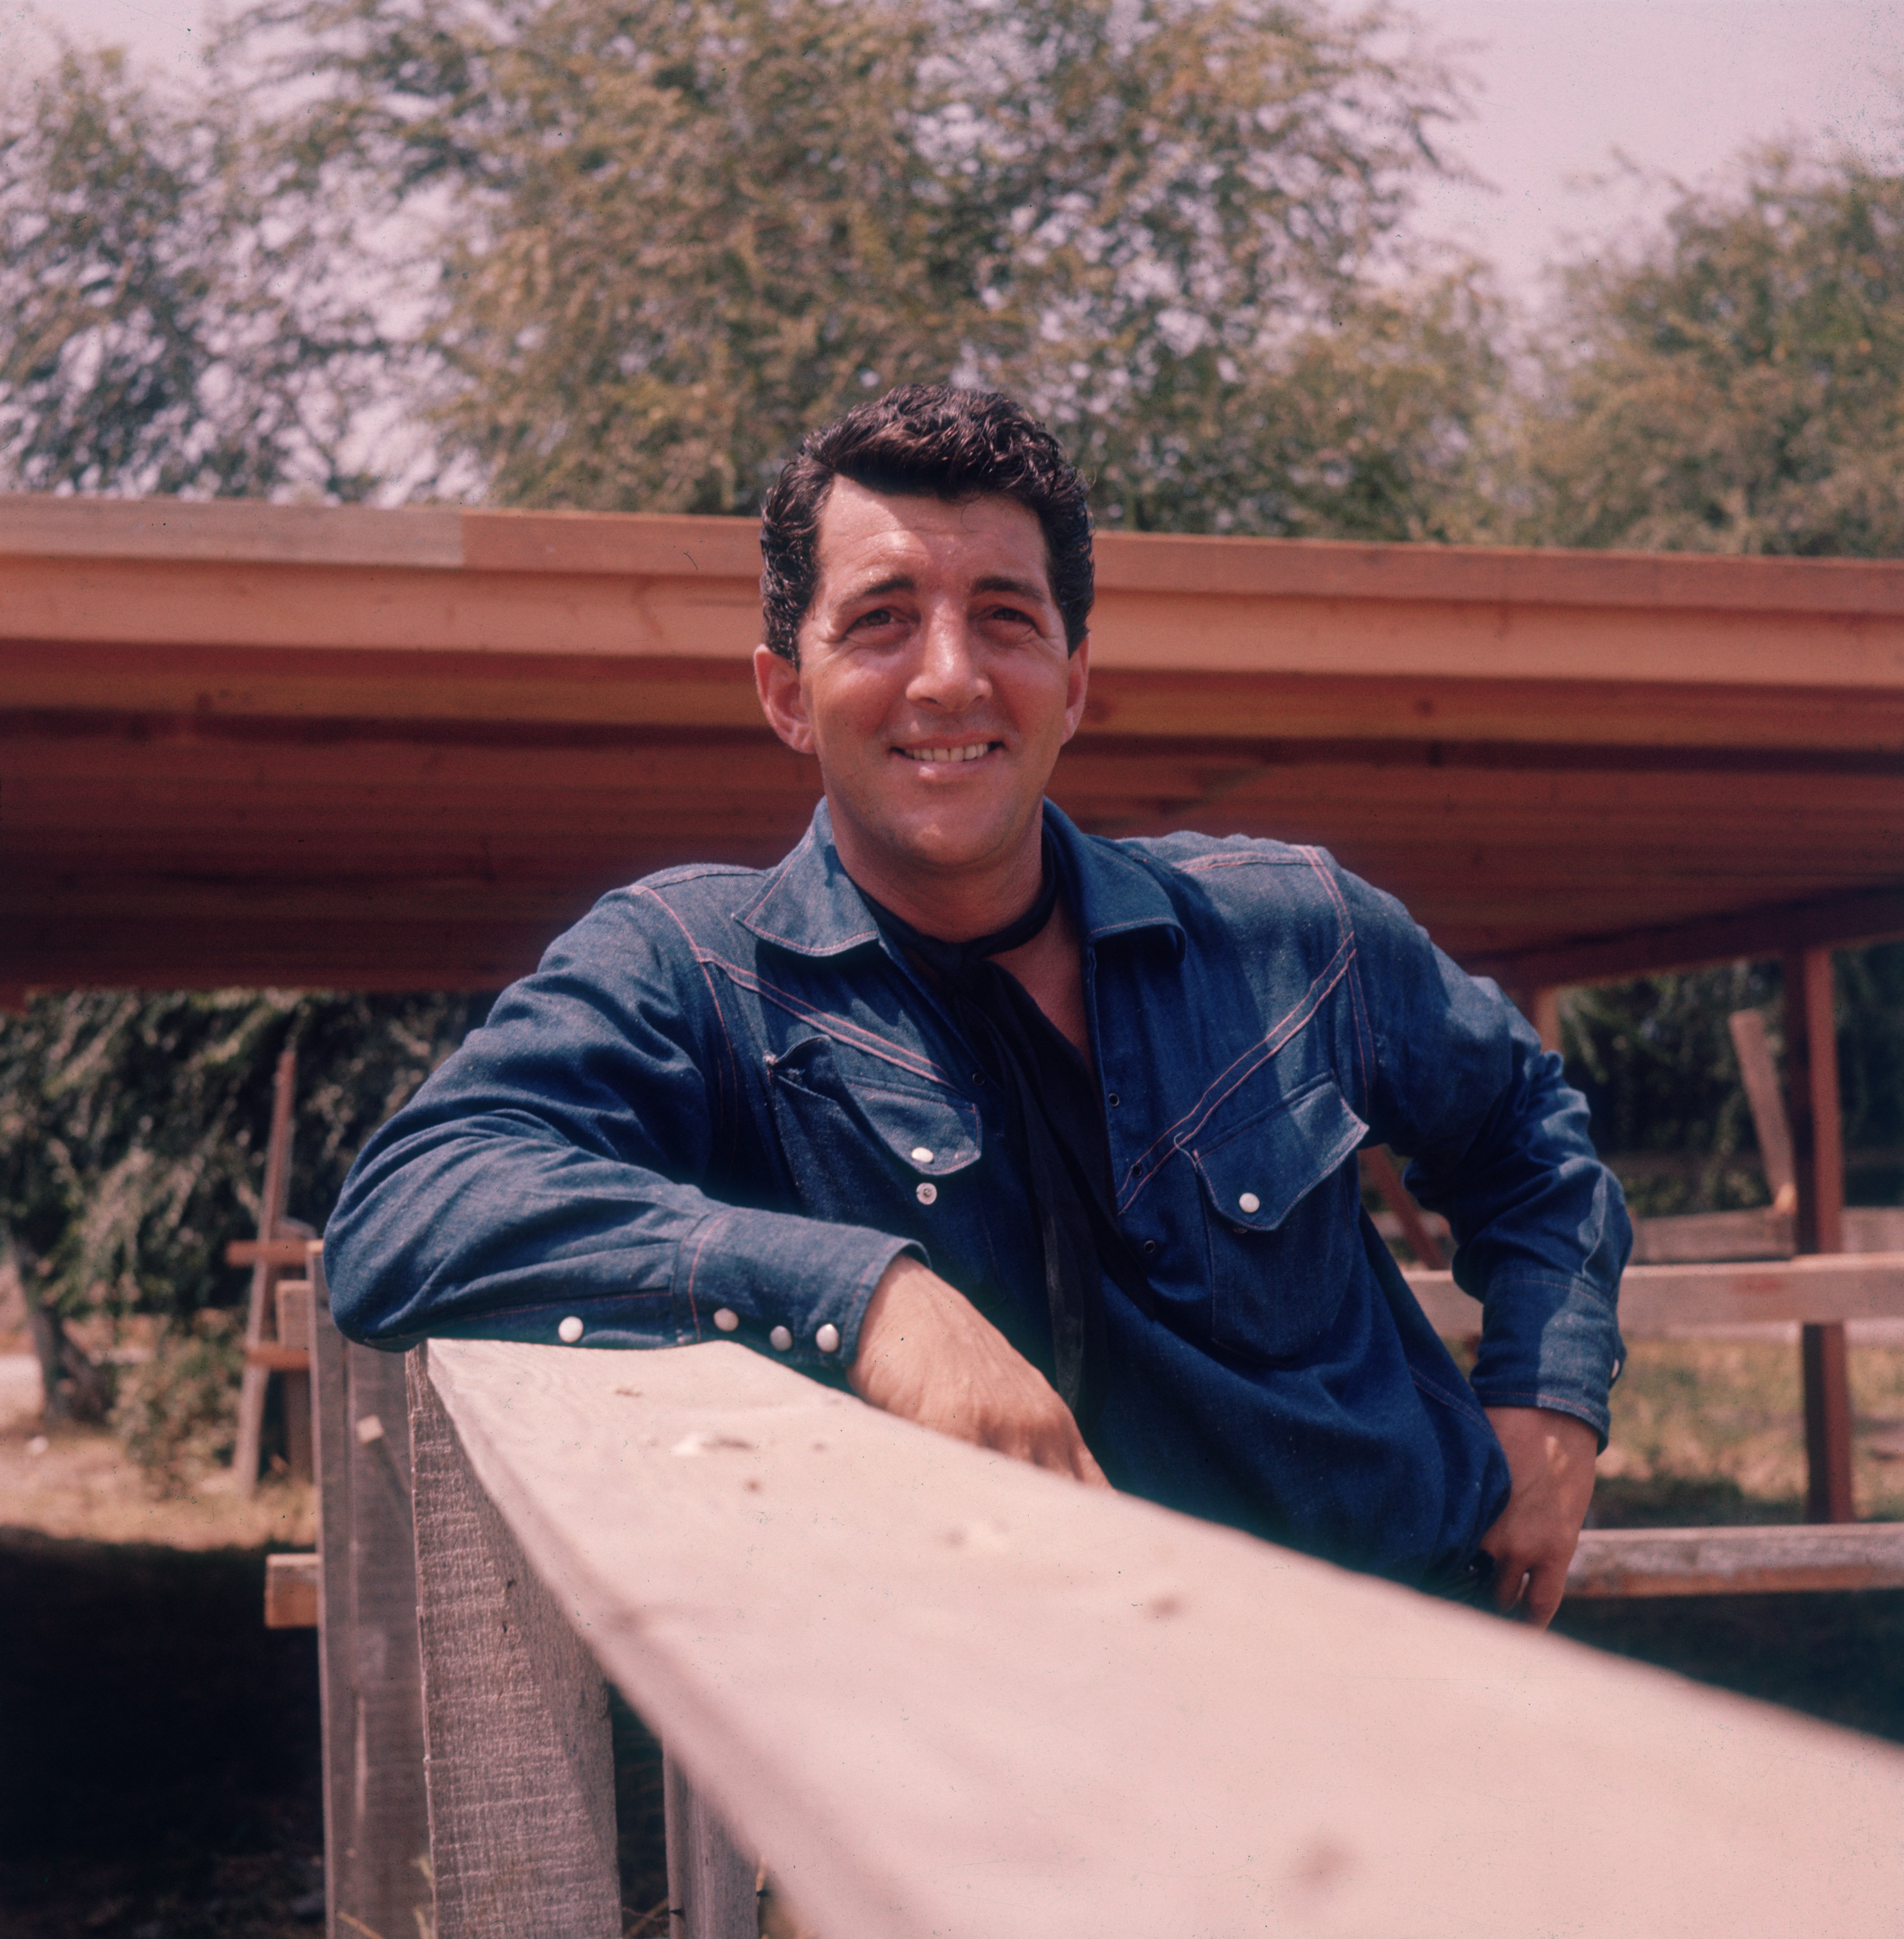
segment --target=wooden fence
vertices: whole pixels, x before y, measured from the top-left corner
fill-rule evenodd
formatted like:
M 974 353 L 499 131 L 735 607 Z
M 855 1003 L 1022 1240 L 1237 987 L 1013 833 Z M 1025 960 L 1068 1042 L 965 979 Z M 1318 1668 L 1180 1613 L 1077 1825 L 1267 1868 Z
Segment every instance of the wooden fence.
M 622 1931 L 606 1685 L 616 1685 L 668 1746 L 672 1933 L 693 1939 L 753 1939 L 759 1877 L 822 1939 L 1119 1939 L 1157 1934 L 1523 1934 L 1541 1930 L 1741 1935 L 1893 1930 L 1904 1895 L 1904 1752 L 1299 1557 L 1124 1496 L 1095 1492 L 908 1426 L 729 1344 L 639 1355 L 479 1342 L 436 1343 L 409 1358 L 407 1423 L 393 1408 L 394 1362 L 344 1345 L 320 1323 L 327 1770 L 336 1938 L 609 1939 Z M 1794 1542 L 1839 1544 L 1809 1563 L 1904 1583 L 1904 1528 L 1646 1532 L 1589 1539 L 1580 1587 L 1615 1560 L 1632 1575 L 1739 1588 L 1747 1545 L 1777 1577 Z M 414 1581 L 374 1521 L 414 1506 Z

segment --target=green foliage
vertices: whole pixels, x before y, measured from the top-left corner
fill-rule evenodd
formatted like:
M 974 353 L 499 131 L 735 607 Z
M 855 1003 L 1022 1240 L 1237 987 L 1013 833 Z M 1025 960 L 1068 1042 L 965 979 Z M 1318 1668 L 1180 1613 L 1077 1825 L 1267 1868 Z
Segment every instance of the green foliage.
M 1454 96 L 1440 70 L 1379 53 L 1388 24 L 1376 12 L 1346 20 L 1297 0 L 1059 0 L 1036 8 L 976 0 L 272 0 L 242 24 L 241 46 L 266 48 L 280 27 L 298 35 L 279 69 L 303 94 L 278 133 L 303 194 L 370 211 L 441 275 L 423 294 L 419 339 L 442 374 L 435 408 L 451 471 L 461 459 L 502 503 L 655 511 L 750 513 L 802 431 L 896 382 L 957 377 L 1013 390 L 1048 419 L 1097 478 L 1100 515 L 1133 527 L 1431 535 L 1495 375 L 1489 300 L 1474 268 L 1400 288 L 1396 228 Z
M 229 1460 L 237 1435 L 237 1399 L 244 1363 L 242 1317 L 229 1309 L 205 1308 L 185 1319 L 165 1320 L 159 1329 L 151 1359 L 122 1371 L 110 1422 L 126 1450 L 151 1481 L 166 1493 L 187 1493 L 197 1478 Z
M 1697 1173 L 1648 1177 L 1635 1165 L 1625 1179 L 1633 1210 L 1651 1215 L 1729 1208 L 1766 1202 L 1762 1175 L 1737 1159 L 1756 1154 L 1756 1141 L 1726 1021 L 1732 1010 L 1771 1006 L 1767 1021 L 1776 1041 L 1781 1012 L 1778 967 L 1741 963 L 1717 969 L 1570 991 L 1562 1004 L 1562 1044 L 1569 1079 L 1588 1097 L 1595 1141 L 1601 1152 L 1638 1155 L 1690 1153 L 1700 1161 Z
M 12 489 L 268 497 L 303 486 L 342 499 L 363 497 L 376 480 L 344 466 L 339 453 L 379 345 L 364 317 L 322 280 L 321 236 L 283 196 L 283 172 L 265 166 L 233 96 L 175 105 L 129 77 L 118 53 L 86 55 L 68 49 L 49 75 L 0 93 L 0 481 Z
M 1878 557 L 1904 554 L 1904 175 L 1845 158 L 1826 163 L 1773 148 L 1748 157 L 1732 185 L 1710 194 L 1687 194 L 1635 256 L 1595 260 L 1572 270 L 1547 357 L 1545 391 L 1526 419 L 1514 525 L 1535 543 L 1734 552 Z
M 481 1015 L 485 1000 L 457 994 L 382 997 L 274 991 L 166 993 L 80 992 L 35 998 L 23 1018 L 0 1020 L 0 1221 L 43 1304 L 62 1317 L 105 1307 L 184 1316 L 240 1295 L 244 1281 L 222 1264 L 224 1244 L 257 1229 L 275 1058 L 291 1046 L 300 1057 L 290 1212 L 321 1229 L 351 1157 L 371 1129 L 407 1097 Z

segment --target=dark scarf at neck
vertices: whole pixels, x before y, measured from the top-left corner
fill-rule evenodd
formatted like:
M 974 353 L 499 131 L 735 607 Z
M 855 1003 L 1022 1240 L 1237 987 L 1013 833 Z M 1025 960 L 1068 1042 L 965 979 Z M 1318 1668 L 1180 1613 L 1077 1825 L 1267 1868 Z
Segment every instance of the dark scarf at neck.
M 921 963 L 937 984 L 986 1076 L 1001 1089 L 1011 1157 L 1027 1181 L 1037 1218 L 1052 1339 L 1054 1386 L 1089 1439 L 1105 1389 L 1106 1354 L 1102 1277 L 1106 1273 L 1146 1313 L 1154 1301 L 1136 1251 L 1118 1228 L 1112 1195 L 1109 1140 L 1099 1084 L 1087 1064 L 1015 978 L 988 959 L 1020 947 L 1041 933 L 1051 918 L 1063 886 L 1056 844 L 1046 830 L 1040 891 L 1027 911 L 999 930 L 962 943 L 926 936 L 869 897 L 866 899 L 888 939 Z

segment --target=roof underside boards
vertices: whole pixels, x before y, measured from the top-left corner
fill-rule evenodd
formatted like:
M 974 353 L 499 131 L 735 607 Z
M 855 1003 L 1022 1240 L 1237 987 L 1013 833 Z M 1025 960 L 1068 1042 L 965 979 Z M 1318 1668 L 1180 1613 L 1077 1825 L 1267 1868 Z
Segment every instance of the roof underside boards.
M 818 791 L 817 769 L 776 743 L 759 720 L 748 658 L 759 634 L 756 529 L 746 521 L 0 498 L 0 985 L 494 986 L 532 965 L 544 943 L 604 889 L 683 860 L 771 863 L 798 838 Z M 1904 932 L 1904 565 L 1513 552 L 1102 534 L 1090 707 L 1053 793 L 1087 827 L 1116 834 L 1190 827 L 1317 842 L 1403 899 L 1453 954 L 1521 986 Z

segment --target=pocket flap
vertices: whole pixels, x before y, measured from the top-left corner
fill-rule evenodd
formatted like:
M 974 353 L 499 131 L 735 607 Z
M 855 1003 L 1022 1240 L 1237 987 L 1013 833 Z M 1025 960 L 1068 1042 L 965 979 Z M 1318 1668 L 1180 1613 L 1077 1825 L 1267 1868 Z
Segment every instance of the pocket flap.
M 854 1082 L 848 1088 L 853 1104 L 898 1158 L 921 1176 L 937 1177 L 957 1173 L 975 1162 L 981 1153 L 980 1121 L 976 1104 L 945 1094 L 932 1094 Z
M 1216 1128 L 1214 1142 L 1200 1143 L 1192 1156 L 1213 1210 L 1233 1226 L 1247 1232 L 1275 1231 L 1307 1194 L 1335 1172 L 1361 1144 L 1369 1128 L 1348 1106 L 1334 1078 L 1326 1076 L 1238 1126 Z
M 849 1071 L 826 1037 L 808 1037 L 765 1059 L 770 1079 L 784 1092 L 814 1097 L 861 1122 L 909 1170 L 921 1177 L 942 1177 L 961 1170 L 978 1161 L 983 1146 L 978 1105 L 948 1091 L 927 1091 L 884 1081 L 861 1061 Z

